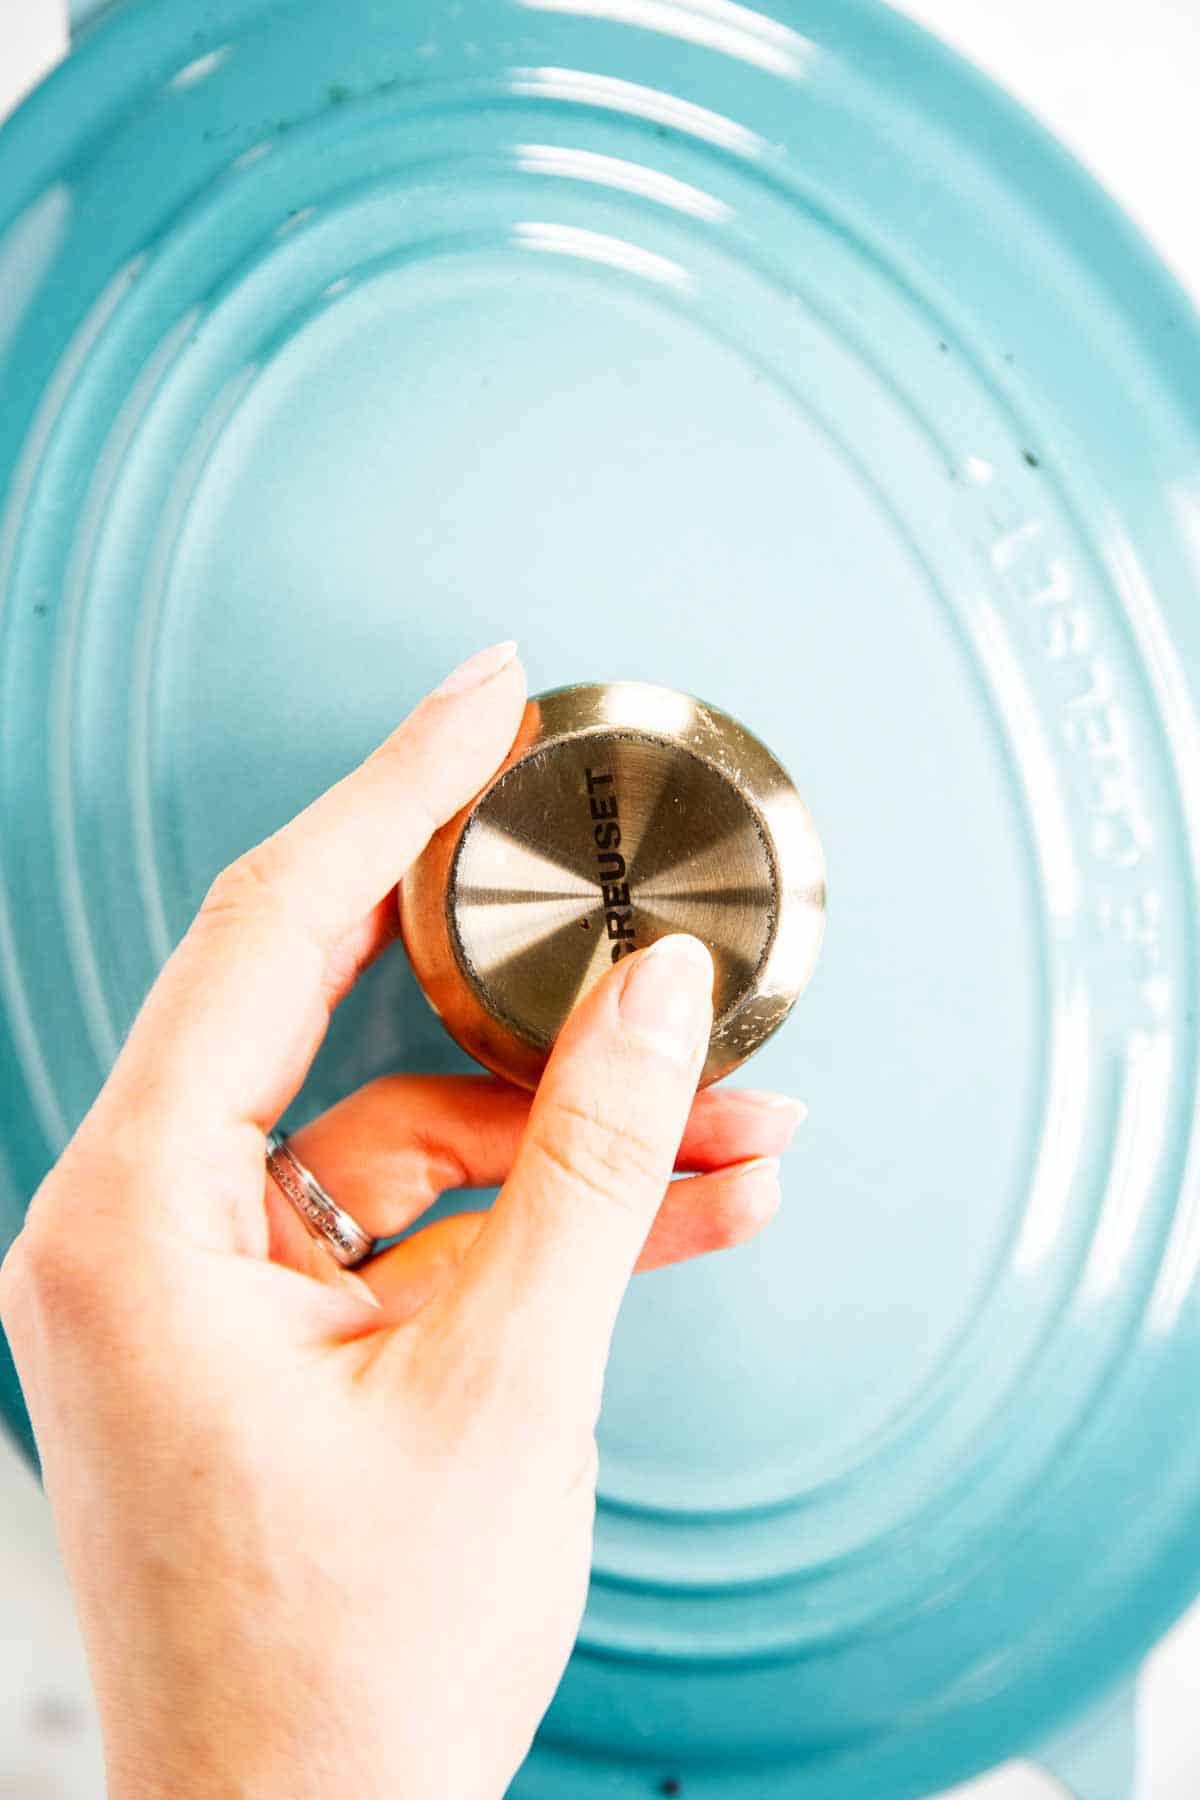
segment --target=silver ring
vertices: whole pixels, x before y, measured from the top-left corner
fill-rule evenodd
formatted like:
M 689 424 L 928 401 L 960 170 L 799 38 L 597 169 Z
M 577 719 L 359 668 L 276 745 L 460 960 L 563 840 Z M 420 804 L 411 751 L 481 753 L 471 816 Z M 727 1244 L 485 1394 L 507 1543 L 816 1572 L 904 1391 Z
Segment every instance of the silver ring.
M 267 1134 L 266 1160 L 269 1171 L 279 1189 L 288 1198 L 312 1236 L 323 1242 L 342 1268 L 353 1268 L 372 1255 L 377 1243 L 327 1192 L 308 1168 L 295 1156 L 284 1133 L 276 1129 Z

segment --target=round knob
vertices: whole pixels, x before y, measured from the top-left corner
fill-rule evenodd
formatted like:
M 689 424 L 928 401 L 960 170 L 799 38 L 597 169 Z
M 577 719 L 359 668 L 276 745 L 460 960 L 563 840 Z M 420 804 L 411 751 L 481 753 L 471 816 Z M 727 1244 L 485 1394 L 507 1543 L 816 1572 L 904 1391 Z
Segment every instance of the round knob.
M 712 1082 L 742 1063 L 784 1019 L 813 972 L 823 930 L 825 889 L 823 853 L 812 820 L 781 765 L 744 727 L 710 705 L 656 685 L 623 682 L 566 687 L 531 699 L 509 759 L 486 789 L 436 835 L 401 886 L 404 943 L 425 994 L 453 1037 L 478 1061 L 519 1085 L 535 1085 L 556 1035 L 575 1002 L 613 963 L 669 933 L 688 931 L 706 943 L 715 959 L 714 1024 L 702 1081 Z

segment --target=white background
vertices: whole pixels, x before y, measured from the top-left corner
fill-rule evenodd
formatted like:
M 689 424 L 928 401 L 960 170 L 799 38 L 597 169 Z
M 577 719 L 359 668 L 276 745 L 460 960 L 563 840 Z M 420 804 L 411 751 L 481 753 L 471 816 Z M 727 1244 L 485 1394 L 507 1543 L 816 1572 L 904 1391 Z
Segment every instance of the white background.
M 1200 0 L 1010 0 L 905 0 L 902 8 L 977 61 L 1035 111 L 1086 161 L 1133 215 L 1199 301 L 1200 285 Z M 32 1476 L 0 1439 L 0 1800 L 100 1800 L 103 1790 L 99 1748 L 86 1675 L 44 1500 Z M 1197 1607 L 1156 1653 L 1142 1682 L 1139 1704 L 1142 1748 L 1137 1800 L 1197 1800 L 1200 1795 L 1200 1613 Z M 0 0 L 0 117 L 66 44 L 65 0 Z M 954 1800 L 1038 1800 L 1063 1793 L 1055 1783 L 1030 1768 L 1017 1765 L 957 1791 Z M 1078 1800 L 1125 1800 L 1107 1791 L 1080 1795 Z

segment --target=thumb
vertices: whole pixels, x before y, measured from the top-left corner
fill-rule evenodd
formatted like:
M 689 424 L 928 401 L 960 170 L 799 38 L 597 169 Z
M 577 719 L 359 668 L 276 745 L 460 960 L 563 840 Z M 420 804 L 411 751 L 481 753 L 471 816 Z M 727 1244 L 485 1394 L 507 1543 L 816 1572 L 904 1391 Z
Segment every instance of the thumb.
M 674 934 L 622 962 L 586 996 L 563 1030 L 539 1087 L 512 1170 L 464 1266 L 464 1304 L 487 1313 L 494 1343 L 517 1336 L 519 1349 L 570 1382 L 573 1370 L 598 1393 L 617 1311 L 671 1174 L 707 1049 L 712 1023 L 713 963 L 707 950 L 696 938 Z

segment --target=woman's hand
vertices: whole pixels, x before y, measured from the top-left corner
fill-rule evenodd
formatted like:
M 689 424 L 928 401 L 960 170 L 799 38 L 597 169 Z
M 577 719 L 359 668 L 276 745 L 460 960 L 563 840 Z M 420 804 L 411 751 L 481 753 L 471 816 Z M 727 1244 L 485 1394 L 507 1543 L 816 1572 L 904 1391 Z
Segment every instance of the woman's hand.
M 694 1092 L 710 1026 L 712 964 L 694 939 L 672 938 L 618 965 L 575 1011 L 533 1101 L 489 1079 L 384 1078 L 296 1133 L 296 1152 L 372 1234 L 403 1231 L 446 1186 L 504 1184 L 494 1209 L 433 1224 L 343 1279 L 265 1174 L 264 1135 L 298 1091 L 335 1006 L 396 931 L 395 884 L 436 827 L 472 797 L 505 757 L 521 715 L 525 682 L 509 645 L 473 658 L 357 769 L 221 875 L 152 989 L 102 1093 L 38 1193 L 0 1275 L 0 1309 L 20 1371 L 89 1655 L 102 1720 L 112 1800 L 236 1796 L 498 1800 L 523 1756 L 567 1660 L 585 1599 L 594 1504 L 596 1418 L 612 1327 L 630 1272 L 751 1236 L 778 1204 L 775 1164 L 801 1109 L 770 1097 Z M 675 1159 L 704 1174 L 667 1190 Z

